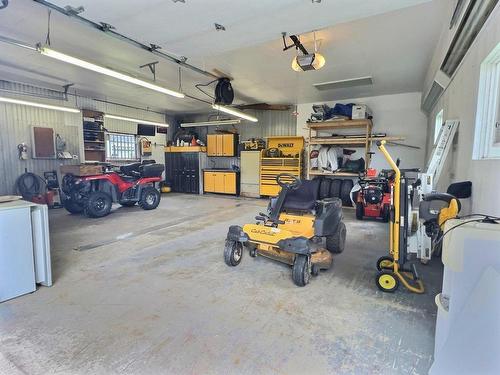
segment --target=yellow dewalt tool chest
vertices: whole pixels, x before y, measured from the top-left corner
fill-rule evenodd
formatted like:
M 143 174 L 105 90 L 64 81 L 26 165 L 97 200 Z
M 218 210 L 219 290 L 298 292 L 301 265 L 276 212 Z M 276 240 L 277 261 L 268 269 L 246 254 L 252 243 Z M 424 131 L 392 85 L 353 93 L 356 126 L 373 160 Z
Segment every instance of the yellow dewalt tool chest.
M 260 156 L 260 196 L 276 196 L 279 192 L 281 188 L 276 181 L 276 176 L 282 173 L 288 173 L 300 178 L 302 174 L 302 157 L 304 146 L 304 137 L 289 136 L 285 137 L 267 137 L 267 148 L 262 150 Z

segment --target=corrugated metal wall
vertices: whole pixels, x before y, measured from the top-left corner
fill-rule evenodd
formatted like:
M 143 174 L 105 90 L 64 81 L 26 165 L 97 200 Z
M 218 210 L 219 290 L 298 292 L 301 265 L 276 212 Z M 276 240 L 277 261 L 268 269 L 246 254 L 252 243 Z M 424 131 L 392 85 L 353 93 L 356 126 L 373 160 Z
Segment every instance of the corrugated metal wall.
M 51 127 L 64 138 L 67 144 L 67 151 L 74 155 L 83 156 L 83 144 L 82 115 L 5 103 L 0 103 L 0 195 L 15 193 L 15 180 L 26 170 L 42 176 L 44 171 L 58 170 L 61 164 L 78 164 L 80 160 L 31 159 L 32 127 L 37 126 Z M 151 112 L 93 100 L 89 98 L 76 97 L 70 97 L 68 102 L 61 102 L 61 105 L 71 106 L 114 114 L 154 121 L 165 121 L 165 115 Z M 119 120 L 106 119 L 105 126 L 111 131 L 137 134 L 137 125 L 133 123 Z M 147 137 L 154 143 L 152 158 L 163 164 L 164 158 L 163 148 L 167 139 L 163 133 L 153 137 Z M 18 160 L 17 144 L 25 142 L 29 148 L 29 160 Z M 23 100 L 30 100 L 28 96 L 20 96 L 8 95 Z M 175 120 L 171 117 L 167 117 L 167 122 L 175 124 Z M 46 102 L 46 100 L 36 98 L 31 101 Z M 55 104 L 52 100 L 50 104 Z
M 240 135 L 240 140 L 247 140 L 251 138 L 263 138 L 271 136 L 284 136 L 288 135 L 292 136 L 296 135 L 296 117 L 292 114 L 293 110 L 285 111 L 266 111 L 262 110 L 256 111 L 248 111 L 244 112 L 259 118 L 257 123 L 246 121 L 239 125 L 235 125 Z M 200 138 L 206 141 L 206 135 L 215 132 L 215 126 L 201 127 L 191 128 L 199 134 Z M 181 122 L 186 122 L 207 121 L 209 115 L 205 114 L 198 115 L 186 116 Z M 233 126 L 221 126 L 220 129 L 231 129 Z
M 59 165 L 66 164 L 78 162 L 71 160 L 31 159 L 32 126 L 52 127 L 56 134 L 60 134 L 67 144 L 67 150 L 72 154 L 80 155 L 80 141 L 81 116 L 76 114 L 11 104 L 0 103 L 0 195 L 15 193 L 14 189 L 16 178 L 27 170 L 42 176 L 44 171 L 59 170 Z M 19 160 L 18 155 L 17 145 L 24 142 L 28 145 L 29 155 L 29 160 Z

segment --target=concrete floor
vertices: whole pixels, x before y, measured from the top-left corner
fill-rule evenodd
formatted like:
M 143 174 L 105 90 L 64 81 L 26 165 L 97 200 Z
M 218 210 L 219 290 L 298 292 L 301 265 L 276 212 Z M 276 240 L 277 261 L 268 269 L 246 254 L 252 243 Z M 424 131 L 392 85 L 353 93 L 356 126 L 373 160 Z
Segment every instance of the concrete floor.
M 304 289 L 293 286 L 290 267 L 258 257 L 254 259 L 246 255 L 239 267 L 231 268 L 223 263 L 222 250 L 228 225 L 253 221 L 253 217 L 266 206 L 267 201 L 214 196 L 171 195 L 164 195 L 160 207 L 154 211 L 144 211 L 139 208 L 116 208 L 108 218 L 92 219 L 68 214 L 63 210 L 52 210 L 50 215 L 54 284 L 52 288 L 41 287 L 35 293 L 0 304 L 0 373 L 19 374 L 157 374 L 426 374 L 432 361 L 434 326 L 436 310 L 433 299 L 440 287 L 441 269 L 439 260 L 418 267 L 429 289 L 425 295 L 411 294 L 403 288 L 391 295 L 379 292 L 374 283 L 376 258 L 386 253 L 387 227 L 381 223 L 354 220 L 352 210 L 344 210 L 348 233 L 346 251 L 335 259 L 334 267 L 315 278 Z

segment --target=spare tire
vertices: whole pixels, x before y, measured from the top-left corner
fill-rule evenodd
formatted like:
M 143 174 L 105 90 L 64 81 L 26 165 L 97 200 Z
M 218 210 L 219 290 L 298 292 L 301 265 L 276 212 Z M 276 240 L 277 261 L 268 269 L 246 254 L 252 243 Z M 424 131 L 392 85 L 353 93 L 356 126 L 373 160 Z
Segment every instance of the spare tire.
M 342 181 L 341 179 L 333 179 L 330 186 L 330 197 L 333 198 L 340 198 L 340 196 Z
M 350 179 L 346 179 L 342 181 L 340 196 L 340 200 L 341 199 L 344 206 L 351 207 L 352 205 L 351 196 L 350 198 L 350 193 L 354 185 L 352 180 Z
M 320 200 L 331 197 L 330 196 L 330 187 L 331 181 L 329 178 L 325 178 L 321 180 L 320 185 L 319 192 L 319 196 Z

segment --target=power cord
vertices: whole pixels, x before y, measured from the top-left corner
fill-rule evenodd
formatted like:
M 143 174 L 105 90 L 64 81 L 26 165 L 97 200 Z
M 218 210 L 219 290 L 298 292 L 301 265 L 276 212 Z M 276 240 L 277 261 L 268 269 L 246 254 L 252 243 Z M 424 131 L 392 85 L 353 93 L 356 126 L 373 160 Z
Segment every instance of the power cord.
M 481 218 L 469 220 L 465 221 L 454 226 L 450 228 L 446 231 L 435 241 L 434 246 L 434 247 L 439 245 L 443 240 L 446 235 L 453 230 L 463 225 L 474 222 L 479 222 L 493 224 L 500 224 L 499 221 L 500 221 L 500 217 L 496 217 L 488 215 L 482 214 L 469 214 L 471 215 L 467 215 L 460 217 L 458 217 L 458 219 L 462 219 L 470 217 L 480 216 Z M 453 218 L 449 218 L 445 222 L 451 219 Z

